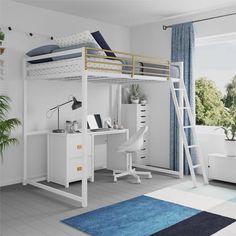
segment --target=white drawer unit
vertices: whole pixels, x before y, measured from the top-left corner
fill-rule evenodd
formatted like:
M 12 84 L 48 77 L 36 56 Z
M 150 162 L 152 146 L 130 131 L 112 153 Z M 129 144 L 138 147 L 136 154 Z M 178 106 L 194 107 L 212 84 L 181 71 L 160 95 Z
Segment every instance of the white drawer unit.
M 148 118 L 149 114 L 148 109 L 148 105 L 134 104 L 122 104 L 122 113 L 121 111 L 122 117 L 122 123 L 124 127 L 129 129 L 129 133 L 131 137 L 134 133 L 135 133 L 142 127 L 146 125 L 148 126 Z M 145 136 L 144 143 L 143 147 L 137 153 L 133 155 L 133 162 L 137 164 L 144 164 L 142 165 L 148 164 L 149 153 L 148 142 L 148 131 Z
M 47 178 L 50 183 L 50 181 L 66 186 L 64 187 L 69 187 L 69 183 L 76 181 L 82 180 L 83 161 L 82 156 L 82 134 L 61 134 L 49 133 L 48 160 L 48 169 Z M 88 178 L 92 178 L 93 173 L 93 169 L 91 151 L 91 137 L 92 136 L 88 135 L 88 154 L 87 165 L 88 173 L 87 171 Z
M 220 154 L 216 153 L 217 154 L 209 154 L 208 157 L 208 175 L 209 179 L 212 179 L 224 181 L 234 183 L 236 183 L 236 170 L 235 172 L 236 166 L 236 157 L 229 157 L 224 154 Z

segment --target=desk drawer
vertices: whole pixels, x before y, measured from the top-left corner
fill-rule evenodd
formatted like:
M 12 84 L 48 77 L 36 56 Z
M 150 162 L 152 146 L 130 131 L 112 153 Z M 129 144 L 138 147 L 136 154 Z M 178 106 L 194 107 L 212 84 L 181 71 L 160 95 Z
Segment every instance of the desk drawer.
M 83 162 L 82 158 L 78 158 L 77 160 L 76 158 L 74 159 L 69 160 L 68 165 L 68 170 L 67 174 L 69 182 L 81 180 L 82 178 Z M 88 157 L 87 161 L 88 173 L 87 171 L 88 178 L 91 177 L 92 173 L 91 168 L 91 157 Z
M 78 157 L 82 157 L 82 149 L 83 151 L 82 142 L 82 138 L 80 134 L 80 136 L 74 135 L 76 136 L 72 135 L 67 138 L 67 157 L 70 158 Z M 88 155 L 91 155 L 91 136 L 88 136 L 88 142 L 87 140 L 88 148 Z

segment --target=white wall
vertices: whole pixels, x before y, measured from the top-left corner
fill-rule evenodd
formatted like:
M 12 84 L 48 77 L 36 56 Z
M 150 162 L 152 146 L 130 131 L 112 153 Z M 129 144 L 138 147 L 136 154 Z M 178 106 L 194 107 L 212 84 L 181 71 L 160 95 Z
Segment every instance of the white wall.
M 150 153 L 152 164 L 156 164 L 160 166 L 168 168 L 169 166 L 169 93 L 169 89 L 167 85 L 164 86 L 160 85 L 147 85 L 145 88 L 149 103 L 151 112 L 150 120 Z M 231 8 L 232 9 L 223 9 L 202 14 L 190 16 L 180 17 L 181 18 L 165 21 L 152 23 L 134 27 L 131 30 L 131 51 L 137 53 L 169 59 L 170 59 L 171 45 L 171 29 L 164 31 L 162 28 L 163 24 L 167 25 L 180 23 L 213 16 L 216 15 L 220 15 L 231 12 L 234 12 L 235 9 Z M 194 25 L 196 38 L 199 38 L 236 32 L 236 16 L 229 16 L 229 17 L 196 23 Z M 208 138 L 201 134 L 201 139 Z M 206 146 L 202 146 L 204 150 L 208 150 Z M 200 140 L 201 143 L 206 145 L 206 143 Z
M 46 43 L 45 37 L 36 36 L 31 38 L 25 32 L 30 32 L 56 36 L 67 35 L 87 30 L 93 31 L 100 30 L 113 50 L 130 51 L 130 32 L 128 28 L 97 21 L 74 16 L 16 3 L 9 0 L 3 0 L 0 6 L 3 11 L 1 24 L 12 26 L 13 31 L 6 33 L 6 52 L 4 56 L 6 61 L 6 71 L 5 80 L 0 82 L 0 91 L 7 90 L 7 94 L 12 98 L 12 109 L 9 115 L 12 117 L 17 117 L 22 121 L 22 104 L 23 100 L 22 73 L 22 68 L 21 59 L 26 52 L 34 47 L 39 46 Z M 50 129 L 54 128 L 56 124 L 56 113 L 49 121 L 46 117 L 46 111 L 52 107 L 67 100 L 69 95 L 74 94 L 79 100 L 81 96 L 80 82 L 72 82 L 68 83 L 62 82 L 48 82 L 36 81 L 34 82 L 29 82 L 28 91 L 28 100 L 29 130 Z M 13 132 L 20 139 L 20 144 L 9 149 L 5 154 L 4 161 L 0 164 L 1 180 L 0 185 L 5 185 L 22 181 L 22 168 L 23 162 L 21 133 L 22 135 L 22 127 Z M 89 113 L 100 113 L 105 116 L 110 116 L 109 85 L 89 84 Z M 30 167 L 29 176 L 40 176 L 44 174 L 46 170 L 45 147 L 45 137 L 30 137 L 30 148 L 29 152 L 30 156 Z M 80 119 L 81 110 L 71 111 L 69 106 L 61 107 L 61 125 L 67 119 L 71 120 Z

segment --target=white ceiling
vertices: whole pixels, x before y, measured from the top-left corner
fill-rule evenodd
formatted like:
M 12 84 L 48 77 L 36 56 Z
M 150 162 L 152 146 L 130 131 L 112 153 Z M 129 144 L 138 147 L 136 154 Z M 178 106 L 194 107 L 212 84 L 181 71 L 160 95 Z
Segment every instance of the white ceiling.
M 169 17 L 176 17 L 180 15 L 199 13 L 231 6 L 236 5 L 236 0 L 13 0 L 15 1 L 33 6 L 44 8 L 78 16 L 84 17 L 120 25 L 131 26 L 152 22 L 168 18 Z

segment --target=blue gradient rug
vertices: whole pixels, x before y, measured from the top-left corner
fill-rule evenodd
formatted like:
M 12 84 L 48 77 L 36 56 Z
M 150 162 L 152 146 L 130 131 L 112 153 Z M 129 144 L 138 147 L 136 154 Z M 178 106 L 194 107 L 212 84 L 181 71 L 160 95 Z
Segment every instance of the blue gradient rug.
M 219 232 L 236 221 L 236 219 L 211 212 L 205 211 L 204 207 L 211 204 L 210 208 L 214 209 L 215 205 L 220 205 L 223 203 L 219 199 L 214 201 L 213 199 L 208 197 L 204 200 L 203 196 L 193 195 L 191 192 L 189 196 L 187 192 L 168 189 L 151 193 L 146 196 L 141 196 L 125 201 L 105 207 L 86 213 L 63 220 L 62 222 L 87 234 L 95 236 L 141 236 L 152 235 L 169 236 L 173 235 L 178 236 L 209 236 L 219 231 Z M 166 198 L 174 198 L 176 202 L 163 200 Z M 198 206 L 196 207 L 191 207 L 190 204 Z M 191 198 L 195 200 L 192 203 L 190 200 Z M 186 200 L 186 205 L 182 204 Z M 174 194 L 170 194 L 172 190 Z M 222 236 L 226 234 L 218 234 Z

